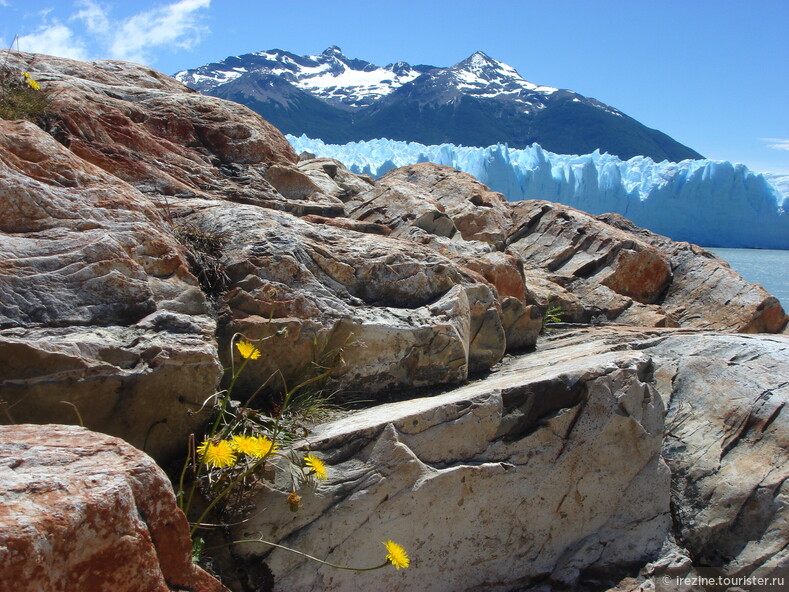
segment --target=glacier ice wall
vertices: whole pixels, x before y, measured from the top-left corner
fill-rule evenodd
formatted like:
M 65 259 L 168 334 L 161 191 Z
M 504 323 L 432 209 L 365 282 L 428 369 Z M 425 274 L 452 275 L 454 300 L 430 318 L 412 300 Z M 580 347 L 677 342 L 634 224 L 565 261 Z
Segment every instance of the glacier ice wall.
M 287 136 L 297 152 L 305 151 L 339 160 L 354 172 L 380 176 L 392 168 L 427 161 L 450 166 L 473 175 L 492 189 L 501 192 L 510 200 L 541 199 L 562 203 L 596 215 L 608 212 L 619 213 L 638 225 L 671 238 L 711 247 L 789 249 L 789 194 L 784 194 L 763 175 L 753 172 L 745 166 L 724 161 L 690 160 L 674 163 L 666 161 L 657 163 L 646 157 L 634 157 L 626 162 L 606 153 L 597 152 L 581 156 L 552 154 L 535 144 L 525 149 L 510 149 L 505 144 L 481 148 L 445 144 L 434 146 L 382 139 L 333 146 L 311 138 Z

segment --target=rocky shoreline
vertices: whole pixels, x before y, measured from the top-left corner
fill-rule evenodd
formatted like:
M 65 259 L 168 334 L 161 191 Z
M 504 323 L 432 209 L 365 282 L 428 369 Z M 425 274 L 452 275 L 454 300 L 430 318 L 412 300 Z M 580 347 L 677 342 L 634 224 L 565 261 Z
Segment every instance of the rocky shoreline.
M 343 351 L 326 388 L 378 403 L 318 427 L 305 440 L 332 465 L 333 477 L 294 515 L 281 500 L 287 489 L 267 488 L 254 505 L 271 509 L 231 533 L 242 538 L 258 533 L 339 562 L 375 554 L 368 542 L 396 537 L 410 542 L 414 559 L 409 570 L 361 575 L 310 567 L 280 551 L 249 545 L 216 560 L 223 582 L 235 590 L 265 589 L 264 578 L 249 566 L 266 561 L 278 590 L 390 589 L 395 590 L 602 590 L 617 585 L 660 590 L 659 577 L 711 566 L 736 575 L 774 574 L 787 566 L 786 485 L 787 316 L 776 299 L 738 276 L 725 262 L 699 247 L 655 235 L 616 215 L 593 216 L 540 199 L 510 203 L 468 175 L 430 162 L 396 169 L 377 180 L 353 174 L 337 161 L 297 156 L 279 131 L 240 105 L 195 93 L 176 81 L 142 66 L 118 62 L 84 62 L 13 52 L 0 56 L 10 67 L 31 73 L 52 96 L 49 114 L 39 123 L 0 120 L 0 394 L 4 424 L 0 436 L 4 472 L 2 506 L 27 508 L 0 522 L 0 556 L 47 544 L 63 532 L 29 510 L 61 502 L 40 495 L 40 482 L 78 499 L 90 499 L 88 470 L 67 485 L 70 464 L 40 464 L 40 444 L 22 445 L 31 437 L 84 443 L 73 454 L 90 458 L 106 437 L 52 424 L 76 424 L 123 439 L 164 465 L 183 454 L 186 439 L 208 419 L 203 403 L 220 387 L 234 333 L 265 340 L 264 357 L 238 382 L 239 394 L 252 393 L 278 369 L 287 381 L 312 362 L 317 351 Z M 150 589 L 220 589 L 198 570 L 186 584 L 162 567 Z M 188 555 L 182 540 L 173 547 L 145 519 L 133 528 L 150 532 L 155 557 Z M 73 575 L 89 564 L 60 559 L 70 590 L 94 590 Z M 124 521 L 84 502 L 68 509 L 86 520 Z M 540 334 L 549 307 L 578 328 Z M 12 562 L 0 569 L 0 582 L 10 585 L 26 567 Z M 95 556 L 110 553 L 119 534 L 107 528 Z M 106 575 L 114 590 L 137 589 L 120 573 Z M 168 518 L 185 537 L 186 522 L 173 505 Z M 162 473 L 151 491 L 173 491 Z M 147 457 L 117 440 L 125 455 Z M 29 465 L 45 467 L 33 477 L 24 470 Z M 118 473 L 137 471 L 119 464 Z

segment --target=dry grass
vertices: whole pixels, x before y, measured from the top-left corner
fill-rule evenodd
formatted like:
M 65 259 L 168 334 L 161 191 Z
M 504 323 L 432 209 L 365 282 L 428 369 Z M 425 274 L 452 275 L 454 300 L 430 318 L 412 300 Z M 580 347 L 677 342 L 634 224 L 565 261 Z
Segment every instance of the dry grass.
M 45 116 L 49 103 L 49 97 L 47 93 L 38 88 L 38 84 L 24 72 L 3 65 L 0 69 L 0 119 L 9 120 L 25 119 L 37 123 Z

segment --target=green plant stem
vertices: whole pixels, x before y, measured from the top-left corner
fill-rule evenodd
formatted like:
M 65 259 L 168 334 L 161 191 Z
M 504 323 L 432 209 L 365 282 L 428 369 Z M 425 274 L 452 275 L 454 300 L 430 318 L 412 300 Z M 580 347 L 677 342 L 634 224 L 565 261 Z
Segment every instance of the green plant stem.
M 195 455 L 194 452 L 195 449 L 194 434 L 190 434 L 188 441 L 188 452 L 181 471 L 179 479 L 179 487 L 177 496 L 179 508 L 186 514 L 186 510 L 184 504 L 184 484 L 187 471 L 190 463 Z
M 250 467 L 241 473 L 221 492 L 210 502 L 194 524 L 190 531 L 190 536 L 193 536 L 201 527 L 203 520 L 216 505 L 223 498 L 241 481 L 249 475 L 271 456 L 273 450 L 274 440 L 272 440 L 272 448 L 264 456 L 259 459 Z M 195 491 L 193 485 L 192 491 Z
M 225 545 L 221 545 L 209 548 L 204 550 L 211 550 L 235 544 L 250 543 L 260 543 L 275 547 L 304 557 L 324 565 L 334 568 L 342 570 L 361 572 L 379 570 L 391 564 L 388 560 L 382 564 L 377 566 L 361 568 L 337 565 L 320 559 L 311 555 L 283 545 L 267 541 L 262 539 L 253 539 L 233 541 Z
M 208 435 L 207 440 L 211 440 L 215 436 L 229 400 L 234 386 L 238 378 L 241 374 L 250 360 L 245 358 L 238 370 L 234 372 L 229 386 L 224 395 L 216 418 Z M 197 461 L 197 469 L 191 485 L 190 490 L 185 506 L 181 508 L 185 514 L 190 510 L 197 482 L 201 475 L 205 457 L 207 451 L 206 449 Z M 184 471 L 187 469 L 185 464 Z M 232 349 L 231 351 L 231 360 L 232 358 Z M 231 340 L 231 348 L 233 342 Z

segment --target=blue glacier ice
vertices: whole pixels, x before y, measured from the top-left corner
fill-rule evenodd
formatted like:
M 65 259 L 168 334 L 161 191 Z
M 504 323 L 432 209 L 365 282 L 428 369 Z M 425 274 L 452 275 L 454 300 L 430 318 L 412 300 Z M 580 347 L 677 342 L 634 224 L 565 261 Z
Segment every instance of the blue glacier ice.
M 553 154 L 535 144 L 525 149 L 511 149 L 501 144 L 483 148 L 457 146 L 450 144 L 429 146 L 416 143 L 379 139 L 332 146 L 314 138 L 287 136 L 297 152 L 305 151 L 339 160 L 354 172 L 380 176 L 392 168 L 427 161 L 450 166 L 471 174 L 494 190 L 503 193 L 508 200 L 541 199 L 562 203 L 596 215 L 608 212 L 619 213 L 638 225 L 671 238 L 711 247 L 789 249 L 789 186 L 771 182 L 763 175 L 752 171 L 744 165 L 725 161 L 695 160 L 657 163 L 646 157 L 635 157 L 626 161 L 599 151 L 582 156 Z

